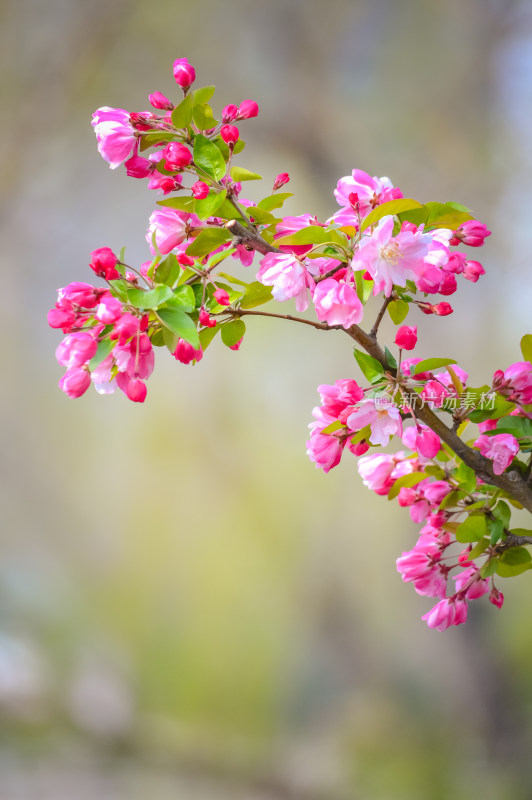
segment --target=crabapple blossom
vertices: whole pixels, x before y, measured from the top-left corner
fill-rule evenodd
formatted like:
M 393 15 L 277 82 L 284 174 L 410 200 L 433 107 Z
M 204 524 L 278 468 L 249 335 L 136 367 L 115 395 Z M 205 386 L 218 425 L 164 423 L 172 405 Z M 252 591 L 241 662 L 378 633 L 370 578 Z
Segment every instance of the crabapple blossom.
M 120 278 L 120 274 L 115 268 L 118 262 L 117 257 L 109 247 L 104 247 L 96 250 L 91 253 L 91 261 L 89 265 L 98 276 L 103 277 L 107 281 Z
M 98 142 L 98 149 L 103 158 L 107 161 L 112 169 L 116 169 L 124 161 L 129 157 L 137 142 L 137 136 L 130 122 L 130 115 L 128 111 L 104 106 L 94 112 L 92 122 Z
M 241 102 L 238 111 L 238 116 L 237 118 L 242 120 L 252 118 L 257 116 L 259 112 L 258 104 L 254 101 L 248 99 Z
M 220 131 L 220 134 L 224 142 L 231 147 L 238 141 L 240 135 L 237 127 L 232 125 L 223 125 Z
M 184 364 L 190 364 L 191 362 L 198 363 L 203 357 L 203 350 L 200 348 L 196 349 L 188 342 L 181 338 L 180 337 L 173 353 L 175 359 Z
M 314 288 L 314 283 L 309 273 L 299 260 L 292 255 L 281 253 L 268 253 L 261 261 L 261 265 L 257 274 L 257 279 L 266 286 L 272 286 L 272 295 L 279 303 L 295 297 L 297 311 L 301 312 L 306 310 L 308 306 L 308 288 Z
M 456 229 L 449 244 L 454 245 L 462 243 L 475 247 L 482 246 L 486 238 L 491 235 L 491 231 L 487 229 L 486 225 L 475 220 L 467 220 Z
M 417 326 L 405 326 L 400 327 L 396 333 L 395 344 L 400 348 L 406 350 L 412 350 L 416 346 L 417 340 Z
M 373 208 L 385 202 L 403 197 L 402 192 L 393 185 L 388 177 L 372 177 L 367 173 L 359 169 L 353 169 L 352 175 L 340 179 L 334 192 L 335 199 L 342 208 L 331 218 L 340 225 L 353 225 L 358 228 L 358 217 L 351 204 L 350 195 L 357 194 L 357 201 L 358 213 L 362 219 L 369 214 Z
M 360 430 L 368 425 L 371 427 L 371 434 L 369 440 L 371 444 L 386 446 L 389 442 L 392 435 L 401 435 L 402 429 L 401 415 L 398 409 L 392 406 L 383 409 L 376 406 L 375 399 L 368 399 L 361 401 L 355 411 L 347 418 L 346 423 L 350 430 L 355 431 Z
M 513 435 L 506 433 L 503 433 L 492 436 L 482 434 L 474 443 L 479 449 L 482 455 L 493 461 L 493 470 L 496 476 L 502 474 L 511 463 L 519 451 L 519 442 Z
M 64 393 L 71 398 L 77 398 L 83 395 L 87 390 L 91 383 L 91 379 L 89 371 L 80 366 L 73 366 L 66 371 L 59 381 L 59 386 Z
M 313 294 L 313 301 L 318 319 L 327 322 L 330 326 L 339 325 L 347 329 L 356 323 L 360 322 L 363 316 L 363 306 L 352 285 L 330 278 L 322 281 L 316 285 Z
M 196 77 L 196 73 L 194 67 L 190 65 L 187 58 L 175 59 L 173 66 L 173 72 L 176 83 L 184 90 L 186 91 L 194 81 Z
M 274 181 L 273 187 L 273 191 L 276 191 L 281 188 L 289 182 L 290 178 L 289 174 L 285 172 L 286 173 L 281 173 L 277 175 Z
M 187 226 L 192 215 L 176 209 L 170 208 L 160 208 L 151 213 L 149 220 L 149 225 L 146 239 L 150 245 L 150 249 L 154 252 L 152 245 L 152 237 L 155 236 L 155 242 L 159 250 L 164 255 L 169 253 L 186 239 L 187 235 Z

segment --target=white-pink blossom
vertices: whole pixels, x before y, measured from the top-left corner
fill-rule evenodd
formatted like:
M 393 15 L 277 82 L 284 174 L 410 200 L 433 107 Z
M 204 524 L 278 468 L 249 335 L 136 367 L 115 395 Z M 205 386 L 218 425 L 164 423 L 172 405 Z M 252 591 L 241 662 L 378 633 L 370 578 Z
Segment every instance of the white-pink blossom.
M 135 131 L 130 122 L 130 114 L 127 110 L 108 107 L 101 107 L 94 112 L 92 122 L 98 142 L 98 149 L 103 158 L 107 161 L 112 169 L 117 168 L 131 153 L 137 141 Z
M 482 434 L 473 444 L 480 449 L 481 454 L 493 462 L 493 472 L 497 475 L 501 475 L 511 463 L 519 451 L 519 442 L 513 435 L 506 433 L 503 433 L 492 436 Z
M 367 173 L 358 169 L 352 169 L 352 176 L 346 176 L 340 179 L 334 192 L 335 199 L 342 208 L 331 218 L 338 224 L 358 227 L 358 217 L 350 202 L 350 195 L 357 194 L 358 213 L 362 219 L 369 214 L 373 208 L 385 202 L 402 197 L 402 193 L 399 189 L 395 188 L 388 177 L 372 177 Z
M 361 321 L 363 316 L 363 306 L 352 285 L 332 278 L 328 278 L 318 283 L 313 294 L 313 299 L 318 319 L 332 326 L 339 325 L 347 329 Z
M 272 286 L 273 297 L 280 302 L 295 298 L 297 311 L 301 312 L 306 310 L 308 306 L 308 288 L 314 288 L 314 283 L 311 276 L 299 260 L 293 254 L 272 252 L 265 255 L 261 262 L 257 275 L 257 279 L 266 286 Z
M 377 407 L 374 399 L 369 398 L 359 403 L 357 408 L 347 419 L 347 424 L 350 430 L 357 431 L 369 425 L 371 428 L 371 434 L 369 440 L 371 444 L 385 446 L 389 443 L 391 436 L 396 434 L 401 436 L 402 430 L 402 424 L 400 412 L 396 407 L 390 405 L 383 408 Z

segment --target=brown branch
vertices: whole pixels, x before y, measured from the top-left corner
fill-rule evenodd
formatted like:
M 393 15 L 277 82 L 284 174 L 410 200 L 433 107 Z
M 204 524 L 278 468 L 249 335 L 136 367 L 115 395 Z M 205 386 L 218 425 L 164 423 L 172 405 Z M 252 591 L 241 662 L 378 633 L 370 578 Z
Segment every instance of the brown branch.
M 288 320 L 311 326 L 320 330 L 333 330 L 338 329 L 339 326 L 330 326 L 324 322 L 322 323 L 309 320 L 291 315 L 286 315 L 268 312 L 264 312 L 253 310 L 236 308 L 221 313 L 227 313 L 233 316 L 243 316 L 250 315 L 275 318 Z
M 231 234 L 243 244 L 264 255 L 270 252 L 281 252 L 280 250 L 267 242 L 252 228 L 247 228 L 236 220 L 229 220 L 225 226 Z
M 376 338 L 379 326 L 383 318 L 387 308 L 389 304 L 393 298 L 393 295 L 389 295 L 391 296 L 386 298 L 381 308 L 373 326 L 370 332 L 370 337 Z

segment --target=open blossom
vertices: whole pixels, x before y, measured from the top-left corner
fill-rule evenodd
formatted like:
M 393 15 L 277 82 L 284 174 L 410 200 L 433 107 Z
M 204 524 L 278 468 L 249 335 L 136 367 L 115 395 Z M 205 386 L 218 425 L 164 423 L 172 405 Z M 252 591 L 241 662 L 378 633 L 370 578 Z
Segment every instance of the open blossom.
M 442 631 L 453 625 L 458 625 L 466 622 L 467 616 L 467 604 L 466 600 L 451 598 L 441 600 L 426 614 L 421 618 L 428 623 L 426 624 L 431 628 Z
M 123 109 L 117 109 L 109 107 L 101 107 L 94 112 L 92 122 L 98 142 L 98 149 L 103 158 L 107 161 L 112 169 L 117 168 L 131 153 L 137 141 L 135 131 L 130 122 L 130 113 Z
M 371 434 L 369 440 L 371 444 L 385 446 L 389 443 L 391 436 L 396 434 L 401 436 L 402 430 L 402 424 L 400 412 L 396 407 L 390 405 L 383 408 L 377 407 L 375 400 L 369 398 L 360 402 L 356 410 L 347 419 L 347 425 L 350 430 L 357 431 L 369 425 L 371 429 Z
M 353 406 L 364 397 L 364 392 L 358 385 L 355 380 L 349 379 L 338 379 L 333 386 L 326 384 L 318 386 L 318 391 L 320 395 L 322 410 L 334 420 L 343 417 L 345 410 L 351 406 Z
M 385 202 L 402 197 L 402 192 L 393 185 L 388 177 L 374 178 L 360 169 L 352 169 L 352 176 L 346 176 L 338 181 L 334 194 L 336 200 L 342 208 L 331 218 L 340 225 L 349 225 L 358 227 L 358 215 L 362 218 L 368 215 L 373 208 Z M 357 194 L 357 205 L 358 213 L 354 211 L 350 196 Z
M 313 299 L 318 319 L 332 326 L 340 325 L 346 329 L 361 321 L 363 316 L 363 306 L 352 285 L 330 278 L 324 280 L 317 284 L 313 294 Z
M 265 255 L 257 274 L 257 279 L 266 286 L 272 286 L 273 297 L 280 302 L 295 298 L 297 311 L 301 312 L 306 310 L 308 306 L 308 295 L 307 288 L 314 288 L 314 283 L 310 275 L 298 259 L 290 254 L 272 252 Z
M 382 218 L 371 235 L 362 237 L 358 250 L 353 258 L 352 265 L 353 270 L 367 270 L 375 282 L 374 295 L 383 290 L 386 297 L 391 295 L 394 284 L 405 288 L 407 279 L 416 280 L 425 270 L 424 259 L 429 251 L 429 245 L 432 240 L 430 234 L 408 231 L 400 232 L 397 236 L 393 236 L 394 217 L 389 215 Z
M 506 369 L 503 376 L 508 385 L 511 390 L 511 398 L 526 405 L 532 403 L 532 364 L 527 361 L 525 362 L 516 362 Z
M 85 332 L 76 332 L 68 335 L 59 345 L 56 350 L 56 357 L 58 362 L 69 369 L 73 367 L 81 367 L 93 358 L 97 350 L 97 340 L 91 333 Z
M 310 438 L 306 444 L 307 448 L 306 451 L 309 458 L 318 467 L 322 468 L 326 473 L 339 464 L 344 446 L 346 441 L 333 434 L 322 434 L 322 431 L 329 425 L 335 421 L 334 417 L 326 414 L 320 406 L 313 410 L 313 415 L 316 420 L 308 425 L 311 430 Z
M 482 434 L 473 444 L 479 448 L 482 455 L 493 461 L 493 472 L 497 475 L 502 474 L 512 461 L 519 451 L 519 444 L 517 440 L 512 434 L 503 433 L 492 436 Z
M 401 454 L 394 455 L 388 454 L 372 454 L 370 455 L 361 457 L 358 461 L 357 468 L 365 486 L 380 495 L 387 495 L 395 480 L 392 476 L 396 465 L 396 457 Z
M 161 253 L 165 255 L 169 253 L 186 239 L 187 235 L 187 225 L 192 215 L 176 209 L 163 207 L 155 210 L 151 215 L 149 219 L 149 225 L 146 237 L 152 251 L 155 252 L 152 246 L 152 237 L 155 233 L 155 241 Z

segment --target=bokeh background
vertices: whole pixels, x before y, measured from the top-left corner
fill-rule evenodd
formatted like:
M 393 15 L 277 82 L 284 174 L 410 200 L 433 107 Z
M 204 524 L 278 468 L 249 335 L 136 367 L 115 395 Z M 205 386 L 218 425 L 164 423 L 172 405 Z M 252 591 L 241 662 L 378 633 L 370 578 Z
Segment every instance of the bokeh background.
M 1 8 L 2 99 L 2 456 L 0 588 L 0 795 L 3 800 L 53 799 L 363 800 L 528 799 L 532 793 L 531 580 L 506 581 L 503 611 L 479 602 L 467 626 L 438 634 L 419 620 L 432 604 L 400 581 L 393 561 L 416 540 L 409 515 L 363 489 L 352 458 L 325 477 L 305 457 L 305 439 L 318 384 L 356 375 L 349 340 L 284 324 L 251 323 L 241 352 L 230 352 L 216 342 L 198 367 L 184 367 L 160 351 L 145 406 L 132 405 L 122 394 L 68 400 L 56 387 L 62 371 L 53 358 L 60 336 L 45 325 L 57 288 L 73 280 L 89 280 L 88 253 L 99 246 L 126 247 L 131 264 L 146 260 L 145 227 L 157 197 L 100 159 L 90 122 L 92 110 L 104 105 L 143 111 L 153 90 L 177 97 L 171 69 L 174 58 L 186 56 L 196 66 L 199 86 L 216 82 L 215 107 L 255 98 L 261 117 L 241 127 L 248 146 L 242 163 L 268 178 L 289 170 L 295 195 L 287 211 L 328 217 L 335 210 L 332 188 L 354 167 L 391 178 L 408 197 L 465 203 L 494 231 L 481 256 L 488 273 L 476 286 L 462 280 L 453 318 L 411 318 L 423 331 L 419 355 L 457 356 L 476 384 L 520 357 L 517 339 L 530 328 L 532 69 L 532 5 L 526 0 L 225 0 L 156 0 L 3 0 Z

